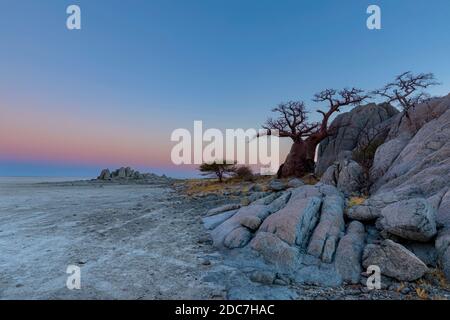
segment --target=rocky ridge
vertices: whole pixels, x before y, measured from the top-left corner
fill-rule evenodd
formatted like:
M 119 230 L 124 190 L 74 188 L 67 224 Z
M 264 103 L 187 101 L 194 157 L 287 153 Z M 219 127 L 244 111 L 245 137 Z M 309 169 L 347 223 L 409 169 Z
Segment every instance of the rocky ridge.
M 340 134 L 323 145 L 321 154 L 327 158 L 318 164 L 330 163 L 324 170 L 321 182 L 314 185 L 308 185 L 298 181 L 286 183 L 278 180 L 271 181 L 266 192 L 254 192 L 242 206 L 212 209 L 203 219 L 211 235 L 213 243 L 231 263 L 252 270 L 249 278 L 266 283 L 309 285 L 338 288 L 343 285 L 365 285 L 368 276 L 365 272 L 370 265 L 380 266 L 382 277 L 382 287 L 402 291 L 404 284 L 418 281 L 435 281 L 433 275 L 442 273 L 450 280 L 450 96 L 428 101 L 414 108 L 407 117 L 385 105 L 381 107 L 383 116 L 370 125 L 377 127 L 377 134 L 382 131 L 382 140 L 377 147 L 370 173 L 371 180 L 370 197 L 353 205 L 353 197 L 363 193 L 361 182 L 364 178 L 362 168 L 352 157 L 359 142 L 348 143 L 348 135 Z M 375 105 L 364 108 L 355 108 L 359 118 L 373 114 Z M 334 125 L 339 133 L 343 119 L 354 119 L 354 115 L 345 115 L 336 119 Z M 447 292 L 445 280 L 439 284 Z

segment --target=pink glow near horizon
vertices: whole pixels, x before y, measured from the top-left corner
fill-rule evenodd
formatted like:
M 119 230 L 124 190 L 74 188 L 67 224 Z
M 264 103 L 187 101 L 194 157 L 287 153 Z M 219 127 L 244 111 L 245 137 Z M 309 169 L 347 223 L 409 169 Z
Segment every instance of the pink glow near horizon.
M 164 167 L 170 164 L 170 149 L 169 138 L 160 133 L 155 133 L 150 123 L 148 128 L 124 128 L 116 123 L 111 123 L 104 119 L 89 119 L 75 118 L 68 114 L 63 113 L 53 114 L 42 114 L 34 110 L 27 110 L 27 117 L 23 116 L 23 108 L 7 108 L 2 106 L 0 121 L 0 156 L 18 160 L 33 160 L 63 163 L 92 164 L 127 164 L 137 166 L 147 166 Z

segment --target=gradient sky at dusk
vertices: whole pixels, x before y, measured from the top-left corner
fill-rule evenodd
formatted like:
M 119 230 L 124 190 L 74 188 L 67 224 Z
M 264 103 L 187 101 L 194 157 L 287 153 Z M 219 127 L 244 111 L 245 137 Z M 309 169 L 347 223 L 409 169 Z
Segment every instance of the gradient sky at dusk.
M 204 127 L 225 128 L 258 128 L 269 114 L 270 109 L 279 102 L 294 99 L 303 99 L 309 103 L 313 94 L 327 87 L 357 86 L 366 89 L 376 89 L 403 71 L 434 72 L 442 85 L 431 90 L 433 94 L 442 95 L 450 93 L 450 0 L 345 1 L 201 0 L 135 0 L 131 1 L 91 0 L 78 1 L 48 0 L 0 0 L 0 175 L 92 176 L 102 168 L 129 165 L 141 169 L 178 176 L 186 174 L 187 168 L 175 168 L 170 162 L 170 133 L 177 128 L 192 128 L 194 120 L 204 120 Z M 382 31 L 369 31 L 366 27 L 366 7 L 371 4 L 379 4 L 382 10 Z M 79 4 L 82 11 L 82 31 L 66 30 L 66 7 L 71 4 Z M 311 103 L 311 110 L 319 107 Z

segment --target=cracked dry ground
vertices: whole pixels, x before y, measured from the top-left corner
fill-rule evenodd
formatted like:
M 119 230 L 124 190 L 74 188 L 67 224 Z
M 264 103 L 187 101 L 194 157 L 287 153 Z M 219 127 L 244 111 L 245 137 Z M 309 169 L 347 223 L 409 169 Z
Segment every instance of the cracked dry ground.
M 200 210 L 186 201 L 168 186 L 135 185 L 59 184 L 0 186 L 0 246 L 2 250 L 0 257 L 0 299 L 207 299 L 224 297 L 223 287 L 200 280 L 208 268 L 202 256 L 213 252 L 213 248 L 203 240 L 205 233 L 200 221 Z M 67 277 L 66 270 L 70 264 L 81 266 L 81 290 L 67 290 L 66 285 Z

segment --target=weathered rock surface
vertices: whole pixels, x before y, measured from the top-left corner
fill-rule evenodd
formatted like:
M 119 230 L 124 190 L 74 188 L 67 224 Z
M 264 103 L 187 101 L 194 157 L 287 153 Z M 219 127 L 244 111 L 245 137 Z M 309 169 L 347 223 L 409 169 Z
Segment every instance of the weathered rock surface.
M 437 251 L 433 242 L 424 243 L 416 242 L 413 242 L 403 245 L 410 251 L 416 255 L 420 260 L 424 262 L 427 266 L 435 268 L 437 265 Z
M 335 186 L 346 195 L 360 195 L 362 187 L 364 178 L 363 171 L 362 167 L 356 162 L 352 160 L 342 160 L 335 163 L 329 167 L 323 175 L 321 179 L 321 183 L 329 184 Z
M 392 127 L 387 142 L 378 148 L 375 156 L 373 177 L 377 178 L 371 192 L 386 192 L 402 186 L 415 184 L 420 187 L 425 196 L 430 196 L 449 186 L 450 172 L 450 95 L 443 98 L 436 99 L 429 103 L 420 105 L 410 112 L 410 119 L 403 117 L 399 125 Z M 391 164 L 379 163 L 387 160 L 385 155 L 386 144 L 392 144 L 392 139 L 404 140 L 395 147 L 401 152 L 394 156 Z M 407 141 L 404 147 L 399 146 Z M 386 169 L 379 171 L 381 167 Z
M 320 220 L 312 235 L 311 239 L 309 243 L 307 253 L 321 259 L 324 263 L 331 263 L 333 259 L 337 244 L 345 228 L 343 213 L 344 205 L 344 199 L 339 196 L 326 196 L 323 202 L 321 212 Z
M 100 174 L 97 178 L 97 180 L 106 181 L 126 181 L 133 182 L 131 181 L 142 182 L 152 182 L 161 183 L 170 182 L 173 180 L 165 176 L 166 175 L 161 176 L 151 173 L 141 173 L 138 171 L 136 171 L 129 167 L 122 167 L 118 169 L 111 172 L 109 169 L 103 169 Z
M 234 215 L 237 211 L 238 210 L 230 210 L 232 211 L 227 211 L 219 213 L 217 213 L 213 215 L 204 217 L 202 220 L 206 229 L 211 230 L 215 228 L 222 223 Z
M 436 235 L 435 210 L 431 206 L 426 199 L 420 198 L 414 198 L 401 201 L 388 205 L 381 210 L 381 217 L 378 221 L 378 224 L 382 232 L 400 237 L 404 239 L 425 242 L 430 240 Z
M 363 265 L 366 269 L 371 265 L 375 265 L 379 266 L 383 275 L 394 278 L 400 281 L 413 281 L 422 277 L 428 270 L 427 266 L 411 252 L 403 246 L 388 239 L 383 241 L 380 245 L 371 244 L 366 246 L 363 255 Z
M 240 204 L 226 204 L 209 210 L 207 211 L 206 216 L 211 216 L 224 212 L 228 211 L 235 210 L 239 209 L 241 206 Z
M 338 115 L 330 126 L 331 130 L 335 133 L 320 143 L 318 151 L 318 161 L 316 165 L 316 174 L 320 176 L 339 158 L 339 154 L 343 151 L 353 151 L 363 137 L 362 132 L 369 132 L 371 128 L 380 127 L 376 131 L 383 135 L 387 135 L 389 128 L 387 125 L 382 126 L 382 123 L 399 113 L 395 108 L 387 104 L 376 105 L 372 103 L 367 105 L 357 107 L 348 112 Z
M 441 267 L 448 281 L 450 281 L 450 187 L 442 198 L 438 211 L 437 216 L 437 222 L 439 229 L 438 235 L 435 243 L 438 259 L 439 266 Z
M 270 263 L 271 263 L 284 270 L 292 269 L 295 265 L 299 254 L 298 250 L 294 247 L 289 245 L 285 242 L 272 233 L 260 231 L 255 236 L 250 243 L 251 248 L 262 255 L 263 258 Z
M 403 186 L 389 192 L 381 192 L 371 196 L 360 205 L 355 206 L 350 208 L 346 212 L 347 217 L 351 219 L 366 222 L 377 219 L 381 216 L 381 210 L 388 205 L 407 199 L 420 197 L 424 197 L 422 191 L 419 187 L 414 185 L 408 186 Z
M 335 265 L 337 271 L 341 276 L 344 282 L 355 284 L 359 283 L 362 269 L 361 266 L 362 255 L 365 243 L 365 228 L 363 224 L 357 221 L 353 221 L 348 226 L 346 234 L 340 241 L 336 251 Z
M 233 248 L 241 247 L 247 244 L 251 236 L 251 230 L 242 225 L 242 221 L 249 217 L 256 217 L 263 220 L 271 213 L 266 205 L 252 205 L 250 206 L 240 208 L 231 218 L 225 221 L 214 229 L 211 233 L 215 246 Z
M 110 169 L 103 169 L 97 179 L 102 180 L 107 180 L 111 179 L 111 174 L 109 170 Z
M 296 178 L 292 178 L 294 179 L 289 180 L 287 186 L 290 188 L 296 188 L 304 185 L 305 184 L 302 179 Z
M 264 221 L 260 228 L 260 231 L 269 232 L 273 233 L 282 240 L 291 245 L 295 244 L 302 248 L 306 248 L 310 236 L 316 225 L 319 218 L 320 211 L 319 211 L 322 200 L 321 200 L 319 191 L 313 187 L 307 186 L 294 190 L 289 201 L 284 208 L 270 216 L 269 218 Z
M 276 179 L 272 180 L 271 180 L 268 185 L 268 188 L 273 191 L 281 191 L 287 188 L 287 184 L 284 182 L 280 180 Z

